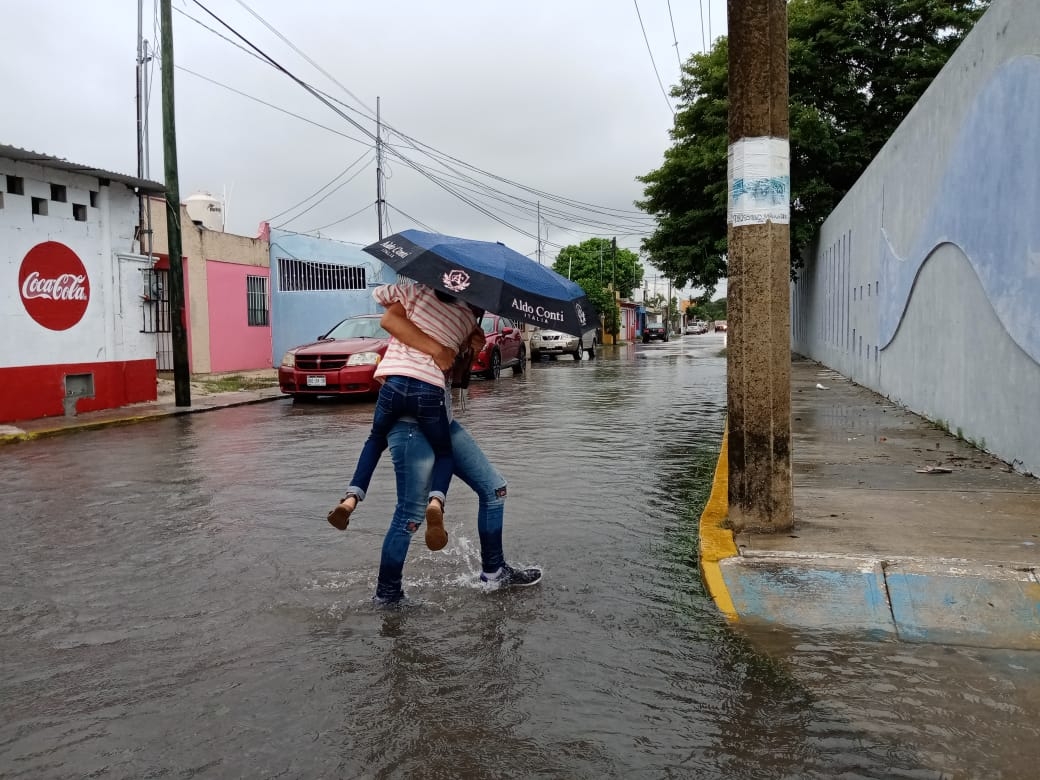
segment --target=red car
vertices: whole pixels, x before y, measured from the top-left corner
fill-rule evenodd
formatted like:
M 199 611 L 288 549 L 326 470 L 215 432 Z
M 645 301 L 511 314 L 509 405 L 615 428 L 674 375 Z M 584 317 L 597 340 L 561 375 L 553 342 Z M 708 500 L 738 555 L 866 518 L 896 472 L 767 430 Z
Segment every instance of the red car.
M 343 320 L 315 342 L 290 349 L 283 358 L 278 373 L 280 389 L 295 398 L 303 398 L 330 395 L 377 395 L 381 385 L 373 377 L 376 367 L 383 357 L 389 344 L 390 335 L 380 326 L 381 315 L 360 315 Z
M 484 376 L 490 379 L 498 379 L 502 369 L 511 367 L 514 374 L 521 374 L 525 370 L 527 357 L 520 326 L 508 318 L 497 315 L 487 314 L 482 319 L 481 326 L 485 334 L 485 346 L 474 358 L 471 368 L 472 373 Z

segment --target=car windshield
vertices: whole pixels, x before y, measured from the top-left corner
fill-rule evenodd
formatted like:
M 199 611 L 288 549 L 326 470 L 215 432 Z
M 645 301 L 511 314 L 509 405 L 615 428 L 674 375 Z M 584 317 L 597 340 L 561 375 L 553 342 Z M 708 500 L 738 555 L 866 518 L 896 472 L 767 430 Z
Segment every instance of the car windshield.
M 372 338 L 379 339 L 389 339 L 391 335 L 380 326 L 380 317 L 356 317 L 346 319 L 337 325 L 322 338 L 327 339 Z

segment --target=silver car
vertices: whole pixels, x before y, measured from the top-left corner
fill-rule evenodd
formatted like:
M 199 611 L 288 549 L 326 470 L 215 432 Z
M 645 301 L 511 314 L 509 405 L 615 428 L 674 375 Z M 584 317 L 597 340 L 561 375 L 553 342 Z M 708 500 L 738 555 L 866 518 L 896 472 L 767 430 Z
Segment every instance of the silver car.
M 537 329 L 531 334 L 530 343 L 530 351 L 532 360 L 537 360 L 543 355 L 554 355 L 567 354 L 571 355 L 577 360 L 582 360 L 582 352 L 588 351 L 589 359 L 595 359 L 595 349 L 597 341 L 595 331 L 591 330 L 580 337 L 554 330 L 546 329 Z

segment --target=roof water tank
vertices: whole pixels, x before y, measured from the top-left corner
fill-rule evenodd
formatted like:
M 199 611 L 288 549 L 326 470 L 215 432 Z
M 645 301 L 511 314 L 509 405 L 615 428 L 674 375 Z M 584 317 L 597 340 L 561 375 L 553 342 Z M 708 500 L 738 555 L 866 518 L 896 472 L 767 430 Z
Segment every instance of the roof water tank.
M 207 229 L 217 231 L 222 231 L 224 227 L 223 205 L 221 201 L 208 192 L 198 192 L 188 197 L 185 201 L 185 205 L 189 218 L 195 223 L 200 224 Z

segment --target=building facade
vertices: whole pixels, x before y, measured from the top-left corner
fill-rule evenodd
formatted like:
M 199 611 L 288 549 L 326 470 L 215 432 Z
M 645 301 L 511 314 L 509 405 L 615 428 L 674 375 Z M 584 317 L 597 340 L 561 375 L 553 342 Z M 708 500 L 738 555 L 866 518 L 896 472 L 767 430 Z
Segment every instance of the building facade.
M 0 423 L 111 408 L 156 398 L 155 335 L 145 332 L 145 274 L 149 263 L 136 250 L 140 192 L 162 193 L 163 185 L 72 163 L 15 147 L 0 145 L 0 333 Z
M 272 366 L 272 322 L 270 306 L 269 244 L 265 237 L 249 237 L 224 233 L 221 215 L 217 200 L 192 195 L 180 209 L 182 256 L 190 371 L 197 374 L 220 373 L 268 368 Z M 151 251 L 156 256 L 151 305 L 154 316 L 151 323 L 157 334 L 157 362 L 160 371 L 173 371 L 169 322 L 168 275 L 170 260 L 168 253 L 168 233 L 164 199 L 149 199 L 151 227 Z M 147 235 L 142 242 L 142 252 L 148 253 Z
M 277 366 L 286 351 L 293 347 L 314 341 L 344 318 L 361 314 L 381 313 L 383 309 L 372 299 L 371 290 L 376 286 L 397 281 L 397 275 L 393 270 L 357 246 L 330 239 L 270 229 L 271 306 L 273 327 L 273 344 L 272 359 Z

